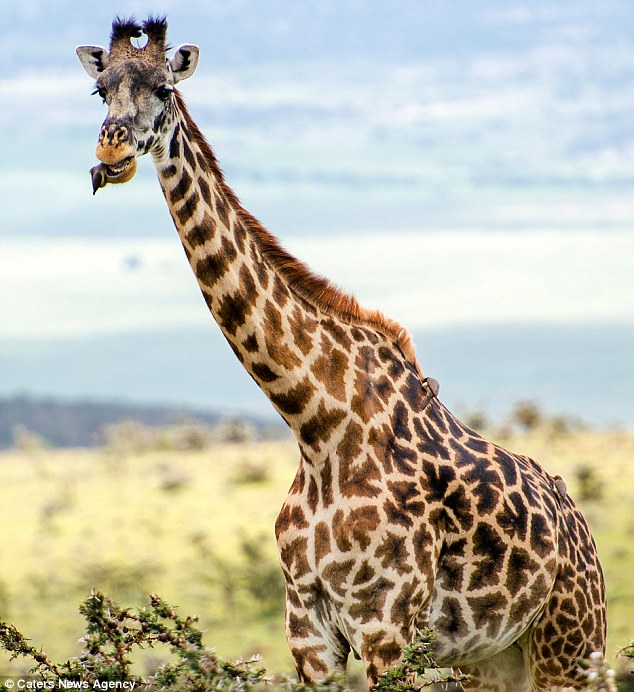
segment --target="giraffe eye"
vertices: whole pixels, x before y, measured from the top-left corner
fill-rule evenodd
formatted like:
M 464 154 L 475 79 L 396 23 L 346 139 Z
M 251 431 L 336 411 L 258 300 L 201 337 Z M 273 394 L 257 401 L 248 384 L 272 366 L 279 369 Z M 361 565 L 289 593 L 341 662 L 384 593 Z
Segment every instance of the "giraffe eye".
M 156 96 L 163 101 L 167 101 L 173 92 L 174 90 L 172 86 L 166 85 L 160 85 L 155 91 Z
M 103 102 L 105 103 L 107 94 L 105 90 L 101 87 L 97 87 L 92 93 L 92 95 L 99 95 Z

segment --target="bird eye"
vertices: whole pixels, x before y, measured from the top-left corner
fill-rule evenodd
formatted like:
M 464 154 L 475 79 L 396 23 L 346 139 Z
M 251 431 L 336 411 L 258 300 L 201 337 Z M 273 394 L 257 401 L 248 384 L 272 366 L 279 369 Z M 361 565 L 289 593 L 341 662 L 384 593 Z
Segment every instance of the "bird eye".
M 101 87 L 97 87 L 92 93 L 92 95 L 94 95 L 98 94 L 104 103 L 106 102 L 106 97 L 107 95 L 105 90 Z
M 156 96 L 163 101 L 167 101 L 173 92 L 174 90 L 172 86 L 166 85 L 160 85 L 155 91 Z

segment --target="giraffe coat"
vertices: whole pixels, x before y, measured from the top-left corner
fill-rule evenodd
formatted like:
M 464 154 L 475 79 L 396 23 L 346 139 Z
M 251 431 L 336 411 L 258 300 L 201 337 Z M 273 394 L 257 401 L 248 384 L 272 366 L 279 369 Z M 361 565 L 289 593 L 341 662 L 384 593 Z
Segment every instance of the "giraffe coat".
M 199 52 L 196 46 L 181 46 L 170 61 L 165 62 L 165 20 L 150 19 L 142 26 L 126 20 L 114 21 L 110 51 L 93 46 L 79 47 L 78 54 L 110 109 L 100 132 L 97 154 L 102 162 L 92 172 L 94 189 L 133 178 L 138 154 L 151 153 L 165 199 L 204 299 L 235 354 L 292 430 L 299 444 L 300 466 L 275 526 L 286 587 L 286 633 L 300 678 L 312 682 L 344 669 L 350 651 L 365 661 L 369 684 L 398 659 L 417 628 L 430 627 L 438 634 L 436 658 L 441 665 L 460 667 L 473 676 L 469 689 L 512 690 L 547 689 L 554 685 L 580 686 L 579 660 L 605 648 L 605 596 L 600 564 L 587 525 L 571 499 L 536 462 L 498 447 L 464 426 L 441 404 L 419 367 L 408 331 L 379 313 L 367 310 L 295 259 L 243 208 L 224 178 L 212 151 L 189 114 L 174 84 L 194 72 Z M 129 42 L 143 30 L 151 40 L 140 50 Z

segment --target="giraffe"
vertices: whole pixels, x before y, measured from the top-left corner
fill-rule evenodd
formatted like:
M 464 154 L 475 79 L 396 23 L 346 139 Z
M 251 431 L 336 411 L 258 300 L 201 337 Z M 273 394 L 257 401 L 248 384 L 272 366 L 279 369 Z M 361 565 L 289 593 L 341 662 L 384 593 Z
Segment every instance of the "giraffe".
M 605 647 L 605 588 L 595 545 L 585 521 L 562 482 L 529 458 L 508 452 L 467 428 L 439 402 L 437 382 L 423 375 L 409 333 L 395 321 L 368 309 L 297 260 L 242 206 L 222 175 L 215 155 L 191 117 L 175 84 L 193 74 L 200 56 L 197 45 L 181 45 L 166 59 L 166 17 L 151 17 L 144 23 L 118 18 L 113 22 L 109 49 L 80 45 L 76 53 L 108 107 L 95 150 L 100 163 L 91 170 L 93 193 L 107 185 L 132 180 L 139 156 L 150 152 L 170 213 L 206 304 L 236 356 L 292 430 L 299 447 L 299 468 L 276 522 L 275 530 L 286 587 L 286 634 L 300 680 L 317 681 L 344 670 L 350 653 L 364 661 L 370 689 L 399 656 L 418 628 L 429 627 L 437 633 L 436 662 L 471 675 L 467 689 L 507 691 L 544 690 L 556 686 L 581 687 L 580 660 Z M 136 48 L 131 39 L 147 35 L 147 44 Z

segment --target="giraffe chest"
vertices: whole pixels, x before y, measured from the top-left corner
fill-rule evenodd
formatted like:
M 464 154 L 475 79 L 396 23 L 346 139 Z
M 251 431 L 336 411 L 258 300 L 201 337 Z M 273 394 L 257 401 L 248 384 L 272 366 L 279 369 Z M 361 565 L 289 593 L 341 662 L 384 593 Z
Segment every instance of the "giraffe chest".
M 363 629 L 377 622 L 394 623 L 403 634 L 418 617 L 426 602 L 433 579 L 431 554 L 439 540 L 427 528 L 429 524 L 420 506 L 421 516 L 415 521 L 413 517 L 406 522 L 388 522 L 384 509 L 392 495 L 382 492 L 369 496 L 341 499 L 340 487 L 323 490 L 331 482 L 300 471 L 278 518 L 276 526 L 281 560 L 287 581 L 306 611 L 316 614 L 323 627 L 340 633 L 355 651 L 361 651 Z M 383 478 L 380 485 L 387 487 L 388 480 Z

